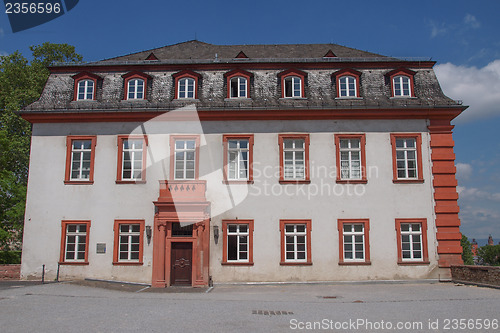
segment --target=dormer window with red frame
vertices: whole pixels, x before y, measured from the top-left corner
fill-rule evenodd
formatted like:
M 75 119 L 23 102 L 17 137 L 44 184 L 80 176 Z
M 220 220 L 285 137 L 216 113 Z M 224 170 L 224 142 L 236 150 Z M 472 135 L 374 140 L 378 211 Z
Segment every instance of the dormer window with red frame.
M 243 70 L 234 70 L 224 74 L 227 81 L 227 98 L 250 98 L 250 78 L 254 75 L 251 73 Z
M 122 76 L 124 79 L 125 89 L 124 100 L 144 100 L 146 97 L 148 80 L 153 79 L 149 75 L 139 72 L 131 72 Z
M 386 74 L 390 78 L 391 88 L 391 97 L 399 98 L 403 98 L 414 97 L 414 75 L 417 73 L 408 69 L 400 68 L 402 69 L 397 69 Z
M 195 72 L 189 70 L 185 70 L 174 74 L 173 75 L 175 82 L 175 99 L 198 99 L 198 85 L 200 78 L 201 80 L 201 75 Z
M 282 98 L 305 98 L 305 80 L 307 73 L 295 69 L 291 69 L 277 74 L 281 81 Z
M 332 74 L 335 79 L 336 85 L 337 94 L 337 98 L 360 98 L 360 80 L 361 72 L 356 71 L 351 69 L 344 69 L 339 71 Z
M 75 80 L 74 91 L 74 96 L 73 101 L 81 101 L 85 100 L 86 101 L 95 100 L 97 84 L 97 81 L 103 79 L 96 75 L 86 72 L 82 72 L 71 77 Z

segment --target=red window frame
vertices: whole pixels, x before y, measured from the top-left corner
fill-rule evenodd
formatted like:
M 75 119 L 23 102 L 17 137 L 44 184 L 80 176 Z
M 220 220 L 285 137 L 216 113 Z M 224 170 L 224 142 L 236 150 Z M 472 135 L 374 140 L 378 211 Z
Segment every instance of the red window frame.
M 281 86 L 281 98 L 293 99 L 296 98 L 305 98 L 305 78 L 307 77 L 307 73 L 304 72 L 296 69 L 289 69 L 287 70 L 279 73 L 278 76 L 280 80 Z M 285 97 L 285 78 L 289 77 L 290 76 L 295 76 L 300 78 L 301 80 L 301 96 L 297 97 L 296 96 L 292 97 Z
M 61 233 L 61 240 L 60 255 L 59 264 L 64 265 L 89 265 L 88 257 L 89 249 L 89 238 L 90 233 L 91 221 L 89 220 L 63 220 L 61 223 L 62 232 Z M 86 238 L 85 257 L 84 261 L 66 261 L 65 257 L 66 251 L 66 244 L 67 226 L 71 224 L 82 224 L 86 225 Z
M 243 220 L 238 219 L 238 220 L 222 220 L 223 242 L 223 260 L 221 264 L 224 265 L 247 266 L 251 266 L 254 265 L 253 258 L 253 240 L 254 224 L 254 220 Z M 248 238 L 248 262 L 234 261 L 228 261 L 228 255 L 227 250 L 228 242 L 227 243 L 228 230 L 227 229 L 229 224 L 247 224 L 249 233 Z
M 386 74 L 390 79 L 391 95 L 392 98 L 408 98 L 415 97 L 414 90 L 414 75 L 417 73 L 413 71 L 405 68 L 400 68 L 395 70 L 394 70 Z M 395 96 L 394 91 L 395 90 L 394 83 L 394 78 L 397 76 L 405 76 L 409 78 L 410 86 L 410 96 Z
M 199 171 L 200 149 L 200 135 L 170 135 L 170 167 L 169 176 L 170 180 L 178 180 L 182 181 L 183 180 L 187 181 L 194 180 L 199 180 Z M 179 139 L 180 140 L 195 140 L 195 179 L 175 179 L 175 141 Z
M 198 91 L 199 81 L 202 77 L 202 75 L 193 71 L 189 70 L 184 70 L 173 74 L 172 76 L 174 79 L 174 87 L 175 92 L 174 99 L 177 100 L 193 100 L 189 98 L 179 98 L 178 93 L 179 95 L 179 81 L 180 79 L 188 77 L 194 79 L 195 83 L 194 92 L 194 99 L 198 99 Z
M 146 175 L 147 153 L 148 139 L 147 135 L 119 135 L 117 138 L 118 153 L 117 164 L 117 173 L 116 184 L 137 184 L 146 183 Z M 122 179 L 123 157 L 123 141 L 128 139 L 133 140 L 143 139 L 142 165 L 141 180 L 127 180 L 129 179 L 124 180 Z
M 224 150 L 223 148 L 224 154 L 223 160 L 224 166 L 224 178 L 223 182 L 226 184 L 235 184 L 240 183 L 245 184 L 249 184 L 253 183 L 253 156 L 254 134 L 236 134 L 234 135 L 223 135 L 223 144 Z M 228 164 L 228 149 L 229 151 L 228 142 L 230 140 L 248 140 L 249 144 L 248 149 L 248 180 L 230 180 L 228 176 L 229 175 Z
M 84 185 L 90 185 L 94 183 L 94 173 L 95 151 L 97 136 L 67 136 L 66 141 L 66 162 L 65 177 L 64 182 L 65 184 Z M 91 159 L 89 179 L 88 181 L 80 180 L 71 180 L 72 152 L 72 142 L 79 140 L 91 140 Z
M 250 98 L 250 80 L 252 76 L 253 78 L 253 73 L 251 73 L 241 69 L 236 69 L 231 71 L 223 74 L 226 79 L 227 89 L 227 98 L 232 99 L 241 98 L 243 97 L 231 97 L 231 79 L 237 77 L 242 77 L 246 79 L 247 81 L 246 90 L 246 97 L 243 98 Z
M 279 150 L 280 158 L 279 156 L 280 170 L 280 178 L 279 180 L 280 184 L 310 184 L 309 159 L 309 152 L 310 138 L 309 134 L 279 134 L 278 137 Z M 285 179 L 284 176 L 284 139 L 304 139 L 305 145 L 305 179 L 301 180 Z
M 150 80 L 153 78 L 149 75 L 141 72 L 136 71 L 132 71 L 121 76 L 124 80 L 124 95 L 123 100 L 146 100 L 147 93 L 148 89 L 148 80 Z M 143 98 L 141 99 L 129 99 L 128 97 L 129 93 L 128 88 L 128 82 L 133 79 L 140 79 L 144 80 L 144 89 Z
M 336 183 L 361 184 L 367 184 L 366 163 L 366 154 L 365 152 L 366 138 L 365 134 L 334 134 L 336 150 L 336 160 L 337 176 Z M 340 139 L 360 139 L 361 165 L 361 179 L 342 179 L 341 168 Z
M 311 241 L 312 223 L 311 219 L 306 219 L 292 220 L 286 219 L 288 220 L 280 220 L 280 233 L 281 255 L 281 260 L 280 265 L 287 266 L 293 266 L 312 265 Z M 286 261 L 286 253 L 285 248 L 286 244 L 285 239 L 285 225 L 288 224 L 306 224 L 306 252 L 307 250 L 306 256 L 306 260 L 302 262 L 294 261 Z
M 85 80 L 90 80 L 94 82 L 94 85 L 93 96 L 92 100 L 96 100 L 97 82 L 103 79 L 99 76 L 88 72 L 82 72 L 72 76 L 74 80 L 74 90 L 73 101 L 91 101 L 87 99 L 79 100 L 78 97 L 78 85 L 80 81 Z
M 359 98 L 360 96 L 360 78 L 362 73 L 358 71 L 351 69 L 346 69 L 348 68 L 337 71 L 331 75 L 335 79 L 336 85 L 337 98 Z M 340 79 L 345 76 L 351 76 L 355 78 L 356 82 L 355 81 L 356 91 L 356 96 L 341 96 L 340 93 Z
M 422 156 L 422 142 L 421 133 L 392 133 L 390 134 L 392 150 L 393 172 L 393 183 L 423 183 L 424 181 L 423 177 Z M 417 172 L 417 178 L 411 179 L 404 179 L 398 178 L 397 170 L 396 151 L 396 139 L 400 138 L 405 139 L 411 138 L 415 139 L 416 144 Z
M 143 265 L 143 256 L 144 238 L 145 220 L 114 220 L 114 235 L 113 258 L 113 265 L 138 266 Z M 120 261 L 119 256 L 119 240 L 120 228 L 119 230 L 121 224 L 140 224 L 140 234 L 139 257 L 139 261 Z
M 370 249 L 369 234 L 370 226 L 369 219 L 338 219 L 339 243 L 339 265 L 371 265 L 370 256 Z M 354 260 L 344 260 L 344 233 L 343 228 L 344 224 L 364 224 L 364 246 L 365 250 L 364 257 L 364 261 Z
M 403 219 L 395 219 L 395 225 L 397 241 L 397 245 L 398 265 L 426 265 L 430 264 L 428 254 L 427 228 L 427 218 L 405 218 Z M 422 242 L 422 260 L 418 261 L 414 260 L 403 260 L 402 255 L 401 224 L 421 224 Z

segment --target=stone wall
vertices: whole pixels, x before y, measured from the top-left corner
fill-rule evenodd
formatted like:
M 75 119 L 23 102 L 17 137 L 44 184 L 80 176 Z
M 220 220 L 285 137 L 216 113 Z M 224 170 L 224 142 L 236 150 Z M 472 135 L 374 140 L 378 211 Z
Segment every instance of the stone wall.
M 477 284 L 482 285 L 487 285 L 500 286 L 500 267 L 492 266 L 473 266 L 467 265 L 465 266 L 459 265 L 455 266 L 451 266 L 452 280 L 455 282 L 464 282 Z
M 20 277 L 20 269 L 21 265 L 0 265 L 0 280 L 9 280 L 13 279 L 18 280 Z

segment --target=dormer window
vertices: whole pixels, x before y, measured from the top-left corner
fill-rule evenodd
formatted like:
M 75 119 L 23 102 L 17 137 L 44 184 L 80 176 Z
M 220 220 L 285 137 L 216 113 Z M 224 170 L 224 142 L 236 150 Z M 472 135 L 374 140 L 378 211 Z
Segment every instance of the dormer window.
M 149 75 L 139 72 L 131 72 L 122 76 L 125 81 L 125 89 L 124 100 L 142 100 L 146 99 L 148 79 L 149 80 L 153 79 Z
M 246 98 L 250 97 L 250 79 L 253 75 L 252 73 L 242 70 L 234 70 L 224 74 L 224 76 L 227 80 L 227 84 L 228 90 L 227 94 L 228 98 Z
M 403 69 L 398 69 L 385 74 L 390 77 L 391 87 L 391 96 L 397 98 L 402 98 L 414 97 L 414 79 L 415 72 L 407 69 L 401 68 Z
M 337 98 L 356 98 L 360 97 L 360 79 L 361 73 L 357 71 L 350 69 L 344 69 L 339 71 L 332 74 L 333 78 L 334 77 L 337 90 Z
M 305 94 L 304 83 L 305 78 L 307 75 L 306 73 L 298 70 L 289 70 L 282 72 L 278 75 L 281 79 L 282 98 L 304 98 Z
M 95 100 L 97 84 L 98 80 L 101 80 L 102 78 L 96 75 L 87 72 L 83 72 L 73 76 L 74 81 L 75 79 L 74 101 L 88 101 Z
M 172 75 L 175 81 L 175 99 L 197 99 L 198 95 L 197 93 L 199 81 L 201 79 L 201 75 L 195 72 L 188 70 L 183 71 L 179 72 Z

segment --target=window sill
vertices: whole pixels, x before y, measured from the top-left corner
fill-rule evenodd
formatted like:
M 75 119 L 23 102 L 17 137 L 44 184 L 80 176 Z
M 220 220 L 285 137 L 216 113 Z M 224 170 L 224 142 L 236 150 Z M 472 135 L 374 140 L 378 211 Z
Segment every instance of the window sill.
M 143 262 L 118 262 L 114 261 L 112 264 L 115 266 L 142 266 L 143 264 Z
M 413 96 L 394 96 L 390 97 L 390 99 L 418 99 L 417 97 Z
M 73 102 L 98 102 L 94 99 L 80 99 L 82 100 L 77 99 L 72 101 Z
M 242 102 L 248 101 L 248 102 L 252 101 L 252 99 L 248 97 L 233 97 L 229 98 L 225 98 L 224 101 L 227 102 L 236 101 L 234 102 L 239 102 L 244 101 Z
M 64 183 L 66 185 L 91 185 L 95 182 L 93 181 L 77 181 L 65 180 Z
M 338 179 L 337 178 L 336 183 L 341 184 L 367 184 L 367 179 Z
M 254 184 L 254 181 L 252 180 L 223 180 L 222 183 L 225 184 Z
M 367 265 L 371 265 L 371 263 L 370 261 L 358 262 L 352 261 L 354 262 L 343 261 L 345 262 L 339 262 L 338 264 L 342 266 L 350 266 Z
M 136 180 L 138 181 L 132 180 L 116 180 L 116 184 L 144 184 L 147 182 L 144 180 Z
M 420 265 L 428 265 L 431 263 L 428 261 L 398 261 L 398 265 L 404 266 L 409 265 L 407 266 Z
M 307 100 L 307 98 L 303 97 L 283 97 L 279 98 L 279 100 Z
M 192 102 L 200 102 L 200 99 L 196 98 L 175 98 L 171 101 L 174 102 L 181 102 L 185 101 Z
M 221 265 L 226 266 L 252 266 L 255 264 L 252 262 L 222 262 Z
M 89 262 L 87 261 L 83 262 L 59 262 L 60 265 L 81 265 L 79 266 L 89 265 Z
M 312 262 L 283 262 L 283 261 L 279 263 L 281 264 L 279 265 L 284 266 L 312 266 Z
M 409 183 L 407 184 L 416 183 L 424 183 L 424 179 L 393 179 L 393 183 L 397 183 L 404 184 Z
M 336 100 L 363 100 L 363 97 L 356 97 L 347 96 L 343 97 L 335 97 Z
M 312 182 L 309 180 L 279 180 L 279 183 L 282 184 L 309 184 Z
M 148 100 L 144 98 L 140 99 L 139 98 L 135 99 L 123 99 L 122 102 L 135 102 L 148 101 Z

